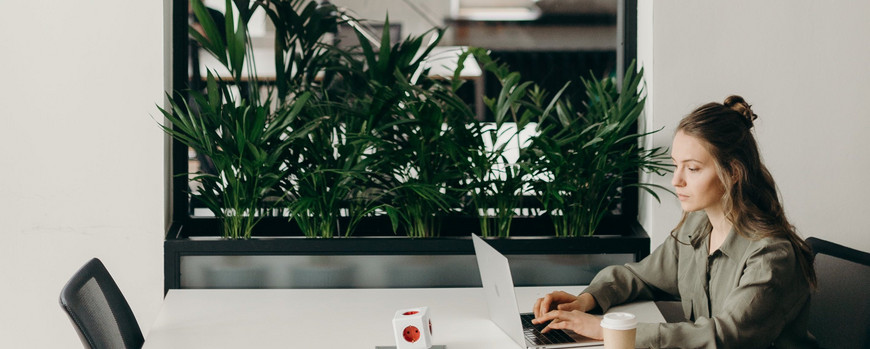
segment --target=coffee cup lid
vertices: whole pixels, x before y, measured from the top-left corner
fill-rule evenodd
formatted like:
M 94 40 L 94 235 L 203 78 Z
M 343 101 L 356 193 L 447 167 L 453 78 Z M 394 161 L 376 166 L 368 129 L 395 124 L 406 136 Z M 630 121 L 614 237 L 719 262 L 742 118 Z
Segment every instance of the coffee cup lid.
M 602 320 L 600 325 L 604 328 L 612 329 L 617 330 L 627 330 L 636 328 L 637 324 L 637 320 L 635 314 L 620 312 L 616 312 L 612 313 L 605 314 Z

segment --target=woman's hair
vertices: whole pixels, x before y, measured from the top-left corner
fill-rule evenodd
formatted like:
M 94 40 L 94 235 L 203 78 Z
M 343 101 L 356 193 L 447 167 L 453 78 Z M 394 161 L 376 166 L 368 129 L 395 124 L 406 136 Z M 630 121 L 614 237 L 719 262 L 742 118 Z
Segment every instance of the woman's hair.
M 813 261 L 814 257 L 810 248 L 804 240 L 798 236 L 793 226 L 789 222 L 781 205 L 774 180 L 762 161 L 755 138 L 750 131 L 757 116 L 751 109 L 750 105 L 740 96 L 732 95 L 725 99 L 724 103 L 708 103 L 698 108 L 680 121 L 677 131 L 698 139 L 706 148 L 716 161 L 717 173 L 726 190 L 722 199 L 725 216 L 732 224 L 736 232 L 751 239 L 759 239 L 772 236 L 787 238 L 793 246 L 807 282 L 814 287 L 816 283 Z M 683 218 L 674 230 L 675 233 L 684 223 L 688 213 L 684 212 Z

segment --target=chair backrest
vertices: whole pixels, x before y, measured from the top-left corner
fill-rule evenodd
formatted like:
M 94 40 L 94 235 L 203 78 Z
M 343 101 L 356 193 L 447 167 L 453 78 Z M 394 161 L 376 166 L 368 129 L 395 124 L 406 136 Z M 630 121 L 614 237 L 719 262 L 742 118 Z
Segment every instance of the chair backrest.
M 115 282 L 100 260 L 95 257 L 77 271 L 62 289 L 60 296 L 60 305 L 66 312 L 73 323 L 83 343 L 86 348 L 141 348 L 144 342 L 144 338 L 135 317 L 126 300 Z
M 806 241 L 812 248 L 815 255 L 815 269 L 818 281 L 818 287 L 812 299 L 810 309 L 809 330 L 817 339 L 823 348 L 870 348 L 870 299 L 867 294 L 870 287 L 870 253 L 866 253 L 827 241 L 810 237 Z

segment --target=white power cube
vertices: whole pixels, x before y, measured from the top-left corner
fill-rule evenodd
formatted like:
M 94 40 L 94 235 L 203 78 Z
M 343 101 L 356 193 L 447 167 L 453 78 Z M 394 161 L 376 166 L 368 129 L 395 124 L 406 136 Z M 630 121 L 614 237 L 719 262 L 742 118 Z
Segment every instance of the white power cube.
M 397 311 L 393 319 L 394 332 L 397 349 L 429 349 L 432 345 L 432 326 L 428 307 L 421 307 L 417 308 L 407 309 Z

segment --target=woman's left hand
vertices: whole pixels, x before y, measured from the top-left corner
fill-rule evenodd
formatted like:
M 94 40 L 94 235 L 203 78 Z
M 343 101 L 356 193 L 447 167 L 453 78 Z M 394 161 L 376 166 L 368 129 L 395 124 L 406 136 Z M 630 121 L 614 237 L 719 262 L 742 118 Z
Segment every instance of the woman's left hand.
M 593 315 L 577 310 L 570 311 L 562 310 L 553 310 L 544 314 L 535 320 L 546 321 L 552 320 L 542 332 L 547 332 L 551 329 L 568 329 L 583 336 L 599 340 L 604 338 L 599 318 Z

